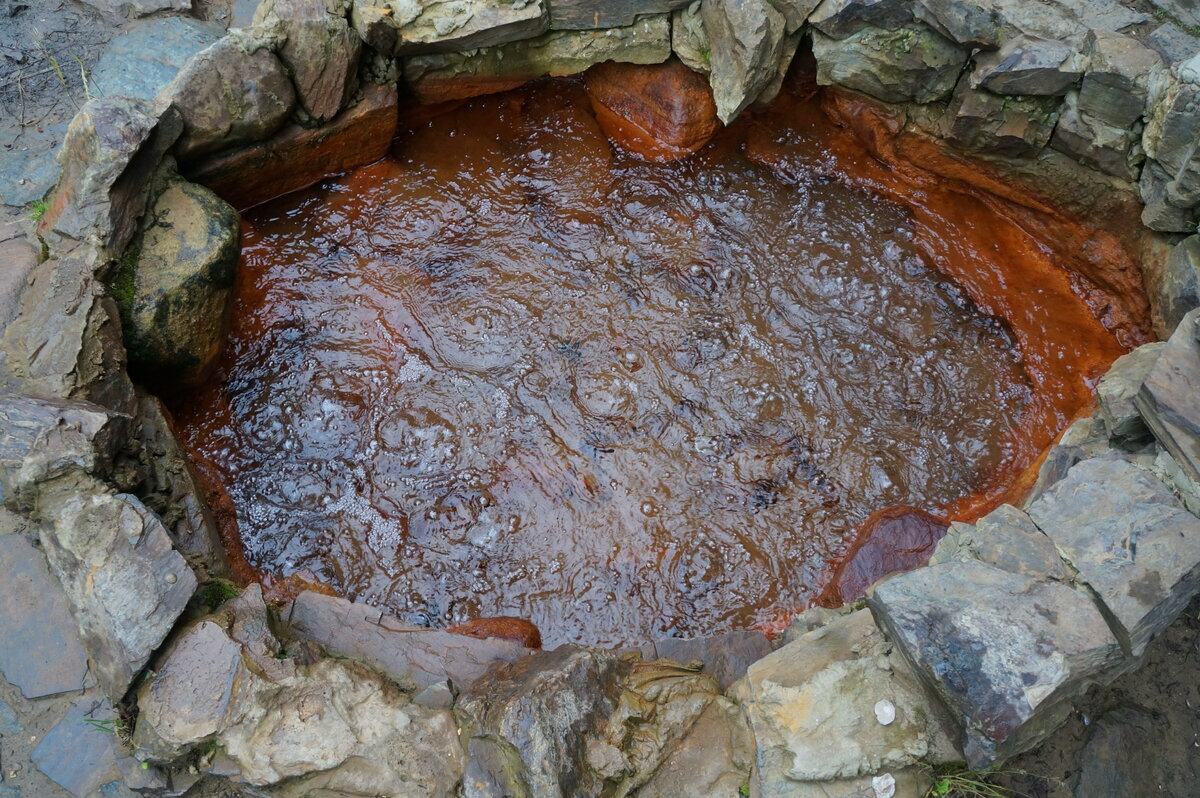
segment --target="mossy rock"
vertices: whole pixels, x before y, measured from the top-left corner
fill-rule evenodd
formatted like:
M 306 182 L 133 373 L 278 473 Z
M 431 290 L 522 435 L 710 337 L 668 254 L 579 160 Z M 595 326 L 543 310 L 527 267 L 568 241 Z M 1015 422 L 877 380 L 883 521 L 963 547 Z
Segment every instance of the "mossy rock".
M 229 304 L 239 256 L 239 218 L 235 210 L 208 189 L 177 177 L 169 179 L 144 220 L 142 231 L 122 261 L 109 287 L 121 310 L 125 341 L 131 366 L 145 378 L 155 381 L 194 382 L 204 376 L 218 355 L 223 341 Z

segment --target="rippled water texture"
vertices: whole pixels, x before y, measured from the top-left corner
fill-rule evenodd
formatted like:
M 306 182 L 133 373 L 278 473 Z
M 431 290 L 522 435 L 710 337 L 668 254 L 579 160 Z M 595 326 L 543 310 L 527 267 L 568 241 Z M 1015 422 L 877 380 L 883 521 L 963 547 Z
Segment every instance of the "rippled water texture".
M 1015 335 L 930 266 L 948 256 L 1000 270 L 1012 253 L 945 245 L 922 231 L 909 210 L 838 178 L 836 156 L 823 146 L 817 113 L 779 113 L 736 125 L 696 156 L 672 164 L 650 164 L 613 150 L 599 130 L 578 83 L 550 82 L 461 106 L 400 137 L 391 158 L 249 213 L 234 322 L 221 376 L 177 412 L 190 446 L 224 473 L 249 561 L 282 575 L 306 567 L 344 593 L 437 626 L 488 615 L 523 615 L 541 627 L 548 647 L 564 641 L 616 644 L 759 625 L 780 609 L 805 604 L 866 514 L 893 504 L 947 509 L 1031 463 L 1022 428 L 1037 400 Z

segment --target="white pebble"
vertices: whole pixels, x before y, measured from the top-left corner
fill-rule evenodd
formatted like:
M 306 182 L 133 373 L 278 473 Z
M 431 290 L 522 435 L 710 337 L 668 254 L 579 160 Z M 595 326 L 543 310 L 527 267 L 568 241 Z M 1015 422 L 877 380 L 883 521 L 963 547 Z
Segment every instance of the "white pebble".
M 875 704 L 874 711 L 877 719 L 880 724 L 886 726 L 891 724 L 896 719 L 896 707 L 892 702 L 886 699 L 882 699 Z
M 896 793 L 896 781 L 893 775 L 889 773 L 884 773 L 872 779 L 872 787 L 874 792 L 875 798 L 893 798 Z

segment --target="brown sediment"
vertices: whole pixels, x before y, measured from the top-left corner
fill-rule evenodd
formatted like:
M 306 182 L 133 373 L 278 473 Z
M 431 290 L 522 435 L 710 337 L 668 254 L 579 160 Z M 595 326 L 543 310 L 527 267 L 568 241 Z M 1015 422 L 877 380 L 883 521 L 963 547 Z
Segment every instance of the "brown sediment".
M 495 638 L 509 640 L 531 649 L 541 649 L 542 645 L 541 634 L 537 627 L 528 621 L 520 618 L 501 616 L 500 617 L 478 618 L 459 624 L 446 627 L 448 632 L 478 639 Z
M 1144 305 L 1128 277 L 1137 270 L 1113 239 L 904 132 L 901 120 L 849 95 L 824 93 L 819 103 L 801 74 L 773 106 L 720 132 L 699 152 L 673 164 L 651 165 L 610 150 L 603 112 L 578 83 L 549 81 L 504 95 L 403 113 L 393 157 L 251 213 L 238 280 L 235 322 L 221 377 L 179 406 L 187 445 L 220 465 L 245 517 L 250 561 L 266 569 L 308 567 L 340 591 L 440 625 L 508 613 L 531 617 L 552 641 L 622 643 L 657 634 L 701 634 L 729 627 L 775 627 L 846 574 L 911 567 L 927 552 L 918 545 L 888 554 L 876 509 L 917 504 L 941 517 L 968 520 L 1023 493 L 1041 453 L 1091 400 L 1091 384 L 1117 356 L 1146 337 Z

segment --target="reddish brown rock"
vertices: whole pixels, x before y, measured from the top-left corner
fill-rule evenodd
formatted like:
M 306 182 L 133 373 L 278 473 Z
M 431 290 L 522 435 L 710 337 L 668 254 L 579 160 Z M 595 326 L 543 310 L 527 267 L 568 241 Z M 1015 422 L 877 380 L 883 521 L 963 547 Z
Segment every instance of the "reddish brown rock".
M 338 593 L 333 587 L 322 581 L 310 570 L 306 568 L 282 578 L 266 574 L 260 581 L 263 587 L 263 597 L 265 601 L 282 604 L 293 601 L 300 593 L 307 591 L 323 595 L 336 597 Z
M 874 512 L 858 526 L 853 547 L 837 568 L 817 603 L 825 606 L 836 607 L 859 598 L 870 585 L 889 574 L 918 567 L 926 563 L 949 526 L 947 522 L 922 510 L 898 505 Z
M 527 620 L 513 617 L 500 616 L 474 619 L 465 623 L 449 627 L 446 631 L 478 639 L 497 638 L 511 641 L 531 649 L 540 649 L 542 644 L 540 632 L 536 626 Z
M 189 165 L 188 177 L 210 188 L 233 206 L 241 210 L 313 184 L 330 175 L 373 162 L 385 155 L 395 134 L 397 122 L 397 92 L 395 86 L 368 86 L 363 89 L 363 100 L 321 128 L 311 129 L 292 124 L 268 141 L 220 154 Z
M 595 113 L 606 135 L 620 146 L 650 160 L 672 160 L 694 152 L 708 142 L 720 127 L 711 90 L 706 79 L 675 59 L 662 64 L 642 65 L 608 61 L 590 68 L 585 74 L 585 80 Z

